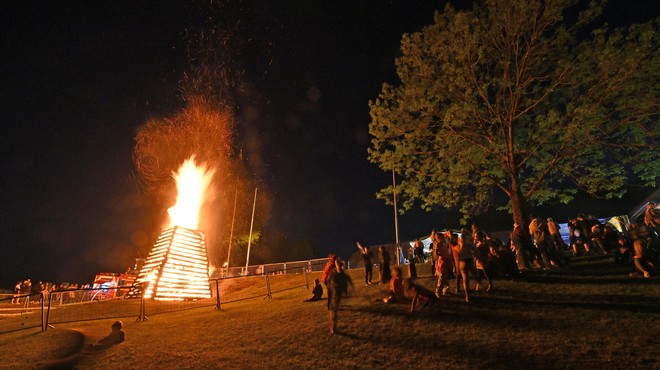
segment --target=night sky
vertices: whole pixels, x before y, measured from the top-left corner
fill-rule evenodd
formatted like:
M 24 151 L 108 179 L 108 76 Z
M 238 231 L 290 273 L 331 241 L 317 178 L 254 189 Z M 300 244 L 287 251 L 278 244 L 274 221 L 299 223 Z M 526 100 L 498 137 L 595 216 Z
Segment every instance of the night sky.
M 178 105 L 177 84 L 185 67 L 183 32 L 199 13 L 198 2 L 167 1 L 161 2 L 85 2 L 81 1 L 47 2 L 4 2 L 0 7 L 2 34 L 0 54 L 2 137 L 0 211 L 0 288 L 10 288 L 19 279 L 90 282 L 97 271 L 124 271 L 138 254 L 134 243 L 154 222 L 153 210 L 137 187 L 131 153 L 136 131 L 149 118 L 171 113 Z M 346 256 L 355 250 L 355 241 L 370 245 L 394 241 L 393 208 L 374 198 L 375 192 L 391 183 L 391 176 L 367 161 L 369 112 L 368 101 L 377 97 L 383 82 L 396 82 L 394 63 L 402 34 L 432 23 L 434 9 L 442 9 L 444 2 L 415 0 L 401 1 L 293 1 L 238 1 L 229 7 L 223 22 L 240 24 L 239 42 L 232 43 L 246 48 L 238 62 L 244 71 L 235 93 L 238 137 L 249 167 L 272 198 L 273 210 L 268 229 L 285 231 L 290 241 L 313 240 L 324 253 L 333 250 Z M 448 216 L 440 210 L 430 213 L 415 211 L 399 217 L 401 240 L 408 240 L 444 226 Z M 619 1 L 610 8 L 613 19 L 622 23 L 658 15 L 653 1 Z M 637 194 L 636 201 L 647 194 Z

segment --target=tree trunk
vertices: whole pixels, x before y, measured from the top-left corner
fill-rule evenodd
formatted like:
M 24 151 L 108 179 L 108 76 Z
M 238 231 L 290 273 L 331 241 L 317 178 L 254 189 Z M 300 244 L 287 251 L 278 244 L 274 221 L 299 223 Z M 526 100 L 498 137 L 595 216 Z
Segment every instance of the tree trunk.
M 513 216 L 513 222 L 520 224 L 523 230 L 527 230 L 527 220 L 526 203 L 524 195 L 521 193 L 519 184 L 513 180 L 510 193 L 510 203 Z
M 526 210 L 526 203 L 524 195 L 521 193 L 519 183 L 513 178 L 510 195 L 510 203 L 512 211 L 514 223 L 520 224 L 521 240 L 523 246 L 521 249 L 516 251 L 516 261 L 519 269 L 524 269 L 529 267 L 529 258 L 526 250 L 531 246 L 531 238 L 528 231 L 528 224 L 527 220 L 528 218 Z

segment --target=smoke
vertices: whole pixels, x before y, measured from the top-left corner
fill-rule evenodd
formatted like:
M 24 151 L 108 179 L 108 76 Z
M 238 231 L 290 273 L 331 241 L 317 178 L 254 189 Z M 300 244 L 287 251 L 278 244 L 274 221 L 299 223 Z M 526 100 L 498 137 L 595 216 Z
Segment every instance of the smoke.
M 232 222 L 234 227 L 233 238 L 240 238 L 248 233 L 253 192 L 257 182 L 253 173 L 246 165 L 254 168 L 262 167 L 260 135 L 248 127 L 238 128 L 237 112 L 243 107 L 243 119 L 247 124 L 260 118 L 257 108 L 250 110 L 246 102 L 258 98 L 260 94 L 250 89 L 251 84 L 246 82 L 246 68 L 242 66 L 245 51 L 261 42 L 249 34 L 258 29 L 254 15 L 268 11 L 262 8 L 254 9 L 239 1 L 233 5 L 212 1 L 205 4 L 194 3 L 191 16 L 193 20 L 184 31 L 186 65 L 178 88 L 183 108 L 169 116 L 149 119 L 137 133 L 133 153 L 139 185 L 156 206 L 158 219 L 166 220 L 166 209 L 175 203 L 176 188 L 171 175 L 184 160 L 194 155 L 197 161 L 215 170 L 213 181 L 214 196 L 201 210 L 199 229 L 205 233 L 210 263 L 220 265 L 227 259 L 227 250 Z M 255 218 L 255 230 L 268 221 L 272 209 L 268 193 L 261 184 Z M 250 132 L 246 137 L 246 161 L 242 158 L 243 146 L 239 141 L 239 132 Z M 267 48 L 251 48 L 260 52 L 250 55 L 267 55 Z M 237 199 L 236 218 L 232 215 L 235 195 Z M 240 251 L 240 245 L 234 244 L 232 254 Z M 146 235 L 158 235 L 159 230 L 150 230 Z

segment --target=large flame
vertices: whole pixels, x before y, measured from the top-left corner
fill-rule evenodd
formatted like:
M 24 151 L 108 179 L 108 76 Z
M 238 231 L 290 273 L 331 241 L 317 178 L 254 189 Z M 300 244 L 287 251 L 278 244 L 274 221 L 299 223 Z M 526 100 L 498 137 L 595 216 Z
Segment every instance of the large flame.
M 182 164 L 177 173 L 172 173 L 176 182 L 178 192 L 176 205 L 168 209 L 170 223 L 169 227 L 179 226 L 194 230 L 198 229 L 200 211 L 209 193 L 211 182 L 215 171 L 208 168 L 204 165 L 197 166 L 194 156 L 192 156 Z

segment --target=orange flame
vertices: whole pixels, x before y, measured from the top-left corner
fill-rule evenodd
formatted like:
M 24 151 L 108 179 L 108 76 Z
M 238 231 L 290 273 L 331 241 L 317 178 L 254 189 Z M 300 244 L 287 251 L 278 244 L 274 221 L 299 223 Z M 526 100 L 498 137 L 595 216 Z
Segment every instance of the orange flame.
M 172 207 L 168 209 L 170 223 L 170 227 L 179 226 L 194 230 L 197 230 L 199 225 L 199 214 L 202 206 L 206 200 L 210 189 L 210 186 L 215 170 L 210 169 L 203 165 L 200 166 L 196 165 L 194 156 L 192 156 L 182 164 L 177 173 L 172 173 L 177 185 L 178 194 L 176 204 Z

